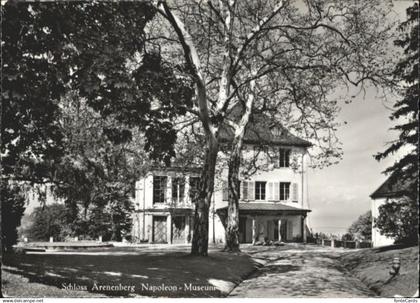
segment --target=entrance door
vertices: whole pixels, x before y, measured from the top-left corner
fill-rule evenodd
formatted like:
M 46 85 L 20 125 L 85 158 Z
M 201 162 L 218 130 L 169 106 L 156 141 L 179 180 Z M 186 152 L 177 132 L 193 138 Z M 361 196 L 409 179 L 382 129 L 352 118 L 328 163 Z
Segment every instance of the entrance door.
M 281 222 L 280 233 L 281 237 L 281 241 L 286 242 L 287 240 L 287 226 L 288 221 L 286 220 L 282 220 Z
M 174 216 L 172 220 L 172 242 L 176 244 L 179 243 L 185 243 L 185 217 L 183 216 Z
M 239 242 L 241 243 L 245 243 L 246 241 L 246 222 L 247 218 L 245 217 L 240 217 L 239 220 Z
M 167 229 L 166 220 L 167 220 L 166 216 L 153 216 L 153 242 L 158 243 L 167 243 Z
M 274 241 L 278 241 L 279 240 L 279 236 L 278 221 L 276 218 L 273 222 L 274 230 Z

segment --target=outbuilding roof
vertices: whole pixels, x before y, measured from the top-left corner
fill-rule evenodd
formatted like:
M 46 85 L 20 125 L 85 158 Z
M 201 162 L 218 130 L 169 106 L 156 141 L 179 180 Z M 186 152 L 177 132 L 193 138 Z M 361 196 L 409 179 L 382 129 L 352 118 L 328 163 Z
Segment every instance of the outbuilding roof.
M 380 185 L 378 189 L 369 196 L 373 199 L 388 198 L 393 198 L 400 197 L 406 193 L 408 189 L 408 184 L 406 181 L 399 179 L 394 175 L 391 175 L 384 183 Z

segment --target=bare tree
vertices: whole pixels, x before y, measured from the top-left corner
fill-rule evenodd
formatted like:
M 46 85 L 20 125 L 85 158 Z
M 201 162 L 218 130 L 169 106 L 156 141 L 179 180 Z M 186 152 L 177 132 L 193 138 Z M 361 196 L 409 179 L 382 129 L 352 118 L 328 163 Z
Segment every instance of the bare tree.
M 196 203 L 194 230 L 191 254 L 207 255 L 208 239 L 208 211 L 214 187 L 215 166 L 220 144 L 219 132 L 222 127 L 228 126 L 234 133 L 229 160 L 229 200 L 226 236 L 226 249 L 232 251 L 239 250 L 238 229 L 239 168 L 241 163 L 240 158 L 245 131 L 252 113 L 265 112 L 271 121 L 294 129 L 306 138 L 316 141 L 324 159 L 338 158 L 341 154 L 334 144 L 336 140 L 334 133 L 334 118 L 338 109 L 336 101 L 329 98 L 329 93 L 337 86 L 343 83 L 352 84 L 363 89 L 364 82 L 384 83 L 388 70 L 382 59 L 386 57 L 385 43 L 388 39 L 391 26 L 383 22 L 388 8 L 379 1 L 305 1 L 301 3 L 268 0 L 250 1 L 221 0 L 217 2 L 184 0 L 171 3 L 164 1 L 155 1 L 155 7 L 171 27 L 164 35 L 166 41 L 177 41 L 181 47 L 177 49 L 171 48 L 170 52 L 183 55 L 187 69 L 195 84 L 196 94 L 195 107 L 187 110 L 201 122 L 206 144 L 199 193 Z M 240 114 L 235 116 L 230 115 L 232 108 L 240 106 Z

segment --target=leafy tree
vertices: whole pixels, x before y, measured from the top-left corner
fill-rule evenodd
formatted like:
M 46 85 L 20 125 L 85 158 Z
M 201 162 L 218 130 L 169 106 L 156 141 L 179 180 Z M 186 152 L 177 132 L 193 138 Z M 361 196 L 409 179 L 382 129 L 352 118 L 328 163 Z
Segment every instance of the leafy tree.
M 195 105 L 188 113 L 200 121 L 205 142 L 205 151 L 199 193 L 197 199 L 191 253 L 199 255 L 207 255 L 208 241 L 208 215 L 214 184 L 216 158 L 220 149 L 219 135 L 221 127 L 229 126 L 234 133 L 229 162 L 229 197 L 227 233 L 227 250 L 238 250 L 238 201 L 239 187 L 238 176 L 244 131 L 254 111 L 272 112 L 268 119 L 273 122 L 294 125 L 299 132 L 317 141 L 323 158 L 334 158 L 341 155 L 335 147 L 334 118 L 338 106 L 325 96 L 341 81 L 361 86 L 367 81 L 378 82 L 383 80 L 387 65 L 381 59 L 385 52 L 384 42 L 388 37 L 389 25 L 383 22 L 386 10 L 378 1 L 353 3 L 330 1 L 305 2 L 306 7 L 303 11 L 289 1 L 217 1 L 197 2 L 185 0 L 170 4 L 166 1 L 157 1 L 156 8 L 173 30 L 164 29 L 164 33 L 176 33 L 162 41 L 179 41 L 180 48 L 172 47 L 170 56 L 184 55 L 187 70 L 195 86 Z M 234 119 L 228 114 L 239 105 L 241 109 L 241 114 Z M 289 107 L 297 111 L 297 116 L 285 110 Z
M 371 211 L 369 211 L 364 214 L 360 216 L 359 217 L 356 221 L 352 223 L 348 230 L 348 232 L 352 237 L 353 239 L 370 240 L 371 240 L 372 232 L 372 218 Z
M 379 215 L 375 220 L 375 226 L 379 228 L 381 234 L 390 237 L 395 238 L 395 243 L 400 243 L 416 245 L 418 244 L 418 213 L 413 207 L 413 201 L 408 197 L 404 197 L 394 201 L 389 201 L 379 207 Z
M 173 103 L 182 102 L 187 108 L 191 97 L 191 88 L 183 78 L 173 76 L 172 66 L 162 61 L 158 51 L 145 45 L 144 26 L 153 17 L 154 12 L 146 2 L 122 2 L 114 3 L 92 2 L 26 3 L 9 1 L 2 8 L 2 64 L 2 132 L 3 174 L 18 179 L 41 181 L 46 178 L 52 179 L 50 166 L 63 154 L 61 141 L 63 136 L 57 121 L 60 99 L 68 90 L 76 90 L 80 96 L 86 98 L 89 105 L 106 117 L 110 116 L 127 124 L 130 128 L 139 127 L 145 130 L 145 146 L 151 156 L 168 162 L 173 153 L 173 145 L 177 137 L 169 121 L 175 116 L 183 113 L 182 107 L 175 107 Z M 112 129 L 116 137 L 127 130 Z
M 131 225 L 132 202 L 130 200 L 139 166 L 144 168 L 144 163 L 137 163 L 148 158 L 142 150 L 142 145 L 134 145 L 134 140 L 128 141 L 124 136 L 132 136 L 128 130 L 124 131 L 123 126 L 112 118 L 105 119 L 98 113 L 88 106 L 84 99 L 75 94 L 69 94 L 62 100 L 61 127 L 64 135 L 66 155 L 57 163 L 55 172 L 56 178 L 55 193 L 65 201 L 68 223 L 74 234 L 80 236 L 89 236 L 96 239 L 101 234 L 104 240 L 121 240 L 121 234 L 129 232 Z M 123 129 L 116 134 L 112 129 Z
M 54 241 L 64 241 L 69 234 L 67 234 L 66 223 L 66 210 L 64 205 L 60 204 L 52 204 L 35 208 L 31 215 L 31 219 L 32 223 L 26 231 L 30 240 L 35 241 L 48 241 L 50 237 L 54 237 Z
M 25 198 L 22 192 L 20 187 L 16 184 L 10 184 L 5 181 L 1 181 L 1 243 L 2 251 L 10 249 L 17 241 L 17 227 L 20 225 L 21 219 L 25 210 Z
M 158 48 L 152 43 L 145 45 L 144 27 L 153 17 L 155 12 L 147 2 L 120 2 L 116 3 L 92 2 L 28 3 L 9 1 L 2 8 L 2 68 L 1 149 L 2 179 L 43 183 L 55 183 L 73 202 L 75 195 L 81 194 L 80 190 L 75 193 L 65 190 L 66 182 L 71 181 L 71 177 L 78 178 L 79 185 L 86 181 L 80 188 L 88 191 L 86 186 L 97 182 L 95 161 L 88 157 L 77 159 L 80 154 L 64 149 L 70 146 L 67 135 L 61 126 L 62 99 L 69 91 L 74 92 L 105 119 L 109 118 L 123 123 L 114 128 L 110 124 L 100 132 L 116 144 L 131 141 L 133 131 L 144 130 L 144 146 L 150 156 L 167 163 L 174 154 L 173 147 L 176 137 L 172 122 L 173 118 L 184 113 L 191 101 L 192 88 L 186 78 L 175 76 L 172 70 L 177 69 L 182 72 L 183 66 L 174 66 L 162 60 Z M 73 219 L 78 216 L 77 203 L 71 203 L 67 209 L 71 210 Z M 107 193 L 115 185 L 109 185 Z M 117 206 L 116 212 L 121 213 Z M 177 106 L 178 101 L 183 106 Z
M 399 27 L 402 36 L 395 41 L 395 45 L 404 48 L 404 55 L 395 68 L 394 75 L 397 80 L 401 82 L 402 90 L 402 98 L 394 104 L 394 112 L 390 115 L 391 120 L 401 120 L 400 124 L 391 129 L 399 131 L 399 137 L 384 151 L 374 156 L 378 161 L 400 151 L 404 153 L 403 157 L 386 169 L 384 173 L 390 174 L 389 179 L 391 186 L 400 188 L 402 193 L 400 199 L 389 199 L 386 204 L 379 208 L 379 215 L 375 223 L 381 232 L 402 242 L 406 241 L 417 244 L 418 222 L 419 206 L 418 202 L 419 170 L 418 164 L 419 154 L 418 140 L 419 136 L 419 91 L 418 86 L 419 62 L 419 25 L 418 20 L 419 6 L 417 2 L 407 9 L 407 20 L 401 23 Z
M 348 233 L 347 233 L 343 235 L 341 239 L 343 241 L 351 241 L 355 240 L 354 236 L 352 235 L 354 234 Z

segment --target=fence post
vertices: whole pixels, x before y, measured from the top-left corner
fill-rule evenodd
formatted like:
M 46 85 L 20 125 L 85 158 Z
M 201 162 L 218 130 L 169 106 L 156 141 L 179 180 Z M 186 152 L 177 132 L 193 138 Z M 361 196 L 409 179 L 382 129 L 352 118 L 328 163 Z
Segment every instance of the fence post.
M 321 239 L 321 246 L 324 246 L 324 239 Z
M 355 240 L 355 247 L 356 249 L 360 248 L 360 242 L 357 240 Z
M 335 246 L 335 239 L 331 239 L 331 247 L 334 248 Z
M 53 237 L 50 237 L 49 242 L 52 243 L 53 243 Z
M 102 234 L 101 236 L 100 234 L 99 239 L 99 240 L 97 241 L 102 242 Z

